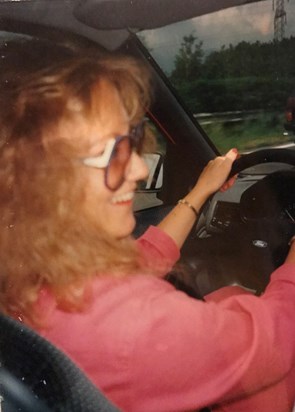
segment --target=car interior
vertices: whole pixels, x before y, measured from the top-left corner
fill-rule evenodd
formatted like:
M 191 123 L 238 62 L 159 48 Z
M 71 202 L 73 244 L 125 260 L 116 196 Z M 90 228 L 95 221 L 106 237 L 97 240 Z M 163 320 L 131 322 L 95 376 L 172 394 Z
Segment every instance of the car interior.
M 1 361 L 0 376 L 0 384 L 1 404 L 3 412 L 12 412 L 16 411 L 29 412 L 71 411 L 76 412 L 84 411 L 93 412 L 97 411 L 110 412 L 117 412 L 118 410 L 89 380 L 81 371 L 67 356 L 45 339 L 18 321 L 1 314 L 0 319 L 1 330 L 6 332 L 1 334 L 0 345 L 0 357 Z
M 197 299 L 203 299 L 205 295 L 223 286 L 238 284 L 260 296 L 268 282 L 271 272 L 283 262 L 288 250 L 288 242 L 295 232 L 295 171 L 294 131 L 284 126 L 285 105 L 294 90 L 295 70 L 292 48 L 294 42 L 295 4 L 269 0 L 181 0 L 27 0 L 13 1 L 0 1 L 0 41 L 5 42 L 14 37 L 45 39 L 72 47 L 96 51 L 125 53 L 144 61 L 149 67 L 153 77 L 154 88 L 152 104 L 146 114 L 146 120 L 157 141 L 156 149 L 145 155 L 150 173 L 148 180 L 139 185 L 134 205 L 137 224 L 134 235 L 139 237 L 149 225 L 156 225 L 191 188 L 209 160 L 235 146 L 239 151 L 239 157 L 233 165 L 231 176 L 238 176 L 235 185 L 227 191 L 214 194 L 204 206 L 194 227 L 182 250 L 182 256 L 177 268 L 167 275 L 167 280 L 186 293 Z M 15 374 L 8 361 L 14 350 L 0 335 L 0 361 L 4 368 L 3 382 L 8 382 L 8 374 Z M 73 410 L 85 411 L 110 409 L 87 409 L 86 404 L 77 409 L 67 409 L 50 402 L 40 394 L 40 399 L 51 411 Z M 0 385 L 3 411 L 29 410 L 12 408 L 6 400 L 7 388 Z M 3 328 L 14 329 L 16 324 L 2 316 Z M 14 339 L 24 339 L 20 331 L 14 334 Z M 16 377 L 20 385 L 22 368 Z M 20 365 L 27 357 L 25 350 Z M 29 384 L 30 392 L 35 389 Z

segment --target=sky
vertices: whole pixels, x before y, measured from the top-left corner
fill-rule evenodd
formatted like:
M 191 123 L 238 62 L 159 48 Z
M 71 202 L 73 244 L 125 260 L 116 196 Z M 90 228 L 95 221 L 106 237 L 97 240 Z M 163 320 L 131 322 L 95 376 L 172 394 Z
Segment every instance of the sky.
M 203 42 L 203 49 L 207 54 L 211 51 L 220 49 L 223 45 L 236 44 L 243 40 L 250 42 L 258 41 L 263 42 L 270 42 L 274 37 L 274 18 L 275 14 L 276 0 L 265 0 L 260 2 L 249 4 L 245 6 L 235 7 L 182 22 L 159 29 L 146 31 L 142 33 L 146 43 L 151 50 L 154 57 L 165 71 L 169 73 L 172 69 L 175 56 L 180 47 L 184 35 L 193 34 L 197 36 L 198 40 Z M 295 35 L 295 0 L 284 0 L 286 14 L 285 37 L 290 37 L 291 34 Z

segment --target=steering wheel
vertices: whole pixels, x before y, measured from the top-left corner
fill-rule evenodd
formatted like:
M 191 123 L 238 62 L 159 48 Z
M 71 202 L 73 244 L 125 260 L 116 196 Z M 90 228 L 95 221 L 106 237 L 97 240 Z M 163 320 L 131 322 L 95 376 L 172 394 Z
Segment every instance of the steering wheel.
M 295 166 L 295 150 L 285 149 L 263 149 L 243 155 L 234 162 L 230 173 L 229 178 L 233 176 L 250 167 L 260 164 L 274 162 L 289 164 Z
M 182 282 L 178 275 L 171 281 L 176 287 L 190 294 L 190 285 L 193 285 L 191 296 L 199 298 L 206 294 L 223 286 L 234 283 L 239 283 L 254 289 L 261 293 L 268 282 L 270 273 L 283 262 L 289 249 L 288 241 L 295 232 L 295 224 L 288 216 L 282 217 L 283 212 L 290 202 L 294 207 L 294 221 L 295 219 L 295 170 L 289 169 L 268 174 L 243 192 L 239 205 L 240 219 L 227 230 L 219 235 L 206 238 L 196 244 L 194 236 L 187 241 L 182 252 L 182 261 L 186 268 L 186 279 Z M 265 149 L 243 155 L 233 163 L 230 177 L 250 167 L 260 164 L 274 162 L 295 165 L 295 150 L 283 149 Z M 211 258 L 215 252 L 215 259 Z M 209 207 L 208 202 L 205 207 Z
M 279 266 L 284 260 L 288 251 L 288 241 L 295 232 L 295 170 L 289 169 L 287 170 L 277 171 L 269 174 L 245 190 L 241 197 L 240 206 L 241 219 L 245 223 L 252 242 L 255 246 L 268 248 L 272 257 L 274 267 Z M 230 175 L 233 176 L 242 171 L 250 167 L 260 164 L 274 162 L 287 164 L 295 166 L 295 150 L 285 149 L 263 149 L 249 154 L 243 155 L 234 162 Z

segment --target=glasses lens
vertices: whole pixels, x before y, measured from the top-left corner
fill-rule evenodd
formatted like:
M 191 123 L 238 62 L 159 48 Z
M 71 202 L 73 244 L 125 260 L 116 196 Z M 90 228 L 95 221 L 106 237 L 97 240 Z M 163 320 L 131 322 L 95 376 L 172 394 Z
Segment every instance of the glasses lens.
M 129 136 L 121 136 L 116 142 L 112 151 L 109 163 L 106 169 L 106 176 L 105 174 L 106 181 L 106 185 L 110 190 L 114 190 L 118 189 L 123 182 L 124 178 L 125 170 L 131 155 L 132 149 L 131 142 Z

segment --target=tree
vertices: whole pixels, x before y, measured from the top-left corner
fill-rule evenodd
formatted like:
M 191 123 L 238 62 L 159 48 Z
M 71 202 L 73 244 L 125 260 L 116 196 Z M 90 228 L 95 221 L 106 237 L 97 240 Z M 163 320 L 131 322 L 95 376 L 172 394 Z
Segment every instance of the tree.
M 178 83 L 192 81 L 198 78 L 201 74 L 201 70 L 203 61 L 204 53 L 202 49 L 203 43 L 202 41 L 197 42 L 198 38 L 192 33 L 190 35 L 184 36 L 182 41 L 181 46 L 175 58 L 175 67 L 171 74 L 171 81 Z

